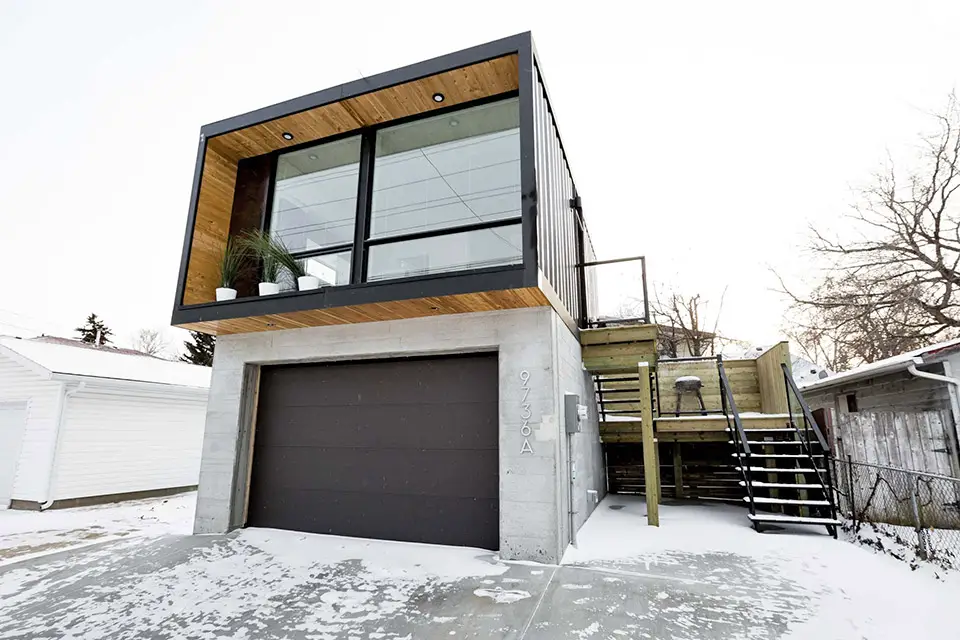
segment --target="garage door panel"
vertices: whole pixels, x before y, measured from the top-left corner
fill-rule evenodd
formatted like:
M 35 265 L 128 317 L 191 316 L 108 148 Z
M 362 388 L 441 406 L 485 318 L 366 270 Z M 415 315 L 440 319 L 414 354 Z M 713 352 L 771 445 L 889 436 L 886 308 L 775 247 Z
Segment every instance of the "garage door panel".
M 357 492 L 331 492 L 300 490 L 286 493 L 284 499 L 267 502 L 258 514 L 250 516 L 249 525 L 366 538 L 383 538 L 383 521 L 390 524 L 390 539 L 412 542 L 428 542 L 438 544 L 450 544 L 493 549 L 498 548 L 498 505 L 496 500 L 483 500 L 464 498 L 437 498 L 427 502 L 416 496 L 402 496 Z M 308 504 L 317 508 L 306 509 L 301 507 Z
M 272 403 L 281 406 L 322 406 L 355 403 L 371 405 L 382 404 L 437 404 L 465 402 L 484 402 L 497 393 L 497 364 L 495 356 L 487 354 L 446 359 L 417 360 L 417 376 L 410 376 L 410 360 L 384 362 L 294 366 L 271 369 L 271 375 L 262 388 L 266 397 L 260 406 L 269 408 Z
M 272 488 L 281 490 L 309 488 L 331 491 L 348 487 L 353 491 L 434 496 L 447 496 L 496 498 L 498 494 L 496 467 L 499 452 L 462 450 L 448 451 L 427 450 L 420 451 L 381 449 L 329 449 L 298 447 L 269 447 L 256 452 L 254 464 L 257 472 L 269 474 Z M 478 477 L 485 477 L 489 481 L 478 483 Z
M 484 355 L 262 368 L 248 509 L 248 525 L 352 536 L 499 548 L 499 429 L 497 355 Z
M 281 419 L 277 419 L 278 413 L 267 410 L 261 420 L 258 444 L 269 446 L 370 447 L 424 449 L 496 449 L 498 445 L 497 416 L 488 410 L 486 403 L 446 403 L 433 405 L 362 405 L 325 407 L 290 407 L 283 410 Z M 473 425 L 471 429 L 462 429 L 457 426 L 466 423 Z

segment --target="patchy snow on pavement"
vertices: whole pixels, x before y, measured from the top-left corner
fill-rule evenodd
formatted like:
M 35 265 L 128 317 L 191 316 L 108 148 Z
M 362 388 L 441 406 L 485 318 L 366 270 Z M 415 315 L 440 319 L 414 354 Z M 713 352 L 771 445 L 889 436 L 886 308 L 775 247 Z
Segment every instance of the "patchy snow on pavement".
M 42 569 L 13 569 L 0 576 L 0 598 L 5 603 L 0 613 L 0 637 L 122 637 L 127 629 L 151 630 L 152 637 L 231 638 L 282 637 L 337 638 L 346 637 L 397 638 L 389 626 L 398 619 L 407 622 L 421 615 L 415 603 L 433 597 L 441 597 L 449 584 L 468 577 L 502 575 L 509 567 L 494 561 L 490 553 L 475 549 L 335 537 L 265 529 L 249 529 L 227 537 L 182 537 L 184 560 L 169 564 L 170 545 L 146 546 L 143 541 L 126 540 L 73 557 L 69 555 Z M 58 606 L 22 616 L 36 600 L 49 596 L 54 588 Z
M 44 554 L 125 537 L 191 533 L 196 501 L 196 491 L 173 496 L 70 509 L 55 509 L 43 511 L 0 510 L 0 566 Z
M 635 571 L 667 576 L 676 581 L 732 586 L 753 583 L 762 590 L 752 598 L 740 599 L 731 594 L 731 604 L 745 612 L 760 610 L 789 620 L 787 638 L 885 639 L 920 638 L 941 639 L 958 637 L 955 623 L 948 614 L 960 599 L 960 576 L 952 573 L 937 577 L 932 571 L 912 571 L 908 565 L 896 559 L 829 537 L 823 527 L 784 526 L 779 530 L 759 534 L 750 527 L 744 509 L 720 504 L 660 506 L 660 528 L 646 526 L 646 510 L 642 498 L 608 495 L 578 534 L 579 547 L 568 549 L 562 564 L 587 566 L 612 573 Z M 778 597 L 763 598 L 763 588 Z

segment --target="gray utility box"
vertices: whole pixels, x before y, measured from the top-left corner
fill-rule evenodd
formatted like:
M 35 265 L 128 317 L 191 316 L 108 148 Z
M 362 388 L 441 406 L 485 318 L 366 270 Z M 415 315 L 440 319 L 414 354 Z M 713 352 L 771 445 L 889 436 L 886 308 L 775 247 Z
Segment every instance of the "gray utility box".
M 571 393 L 564 393 L 564 412 L 565 432 L 569 434 L 581 432 L 581 424 L 588 416 L 588 407 L 579 403 L 579 395 Z

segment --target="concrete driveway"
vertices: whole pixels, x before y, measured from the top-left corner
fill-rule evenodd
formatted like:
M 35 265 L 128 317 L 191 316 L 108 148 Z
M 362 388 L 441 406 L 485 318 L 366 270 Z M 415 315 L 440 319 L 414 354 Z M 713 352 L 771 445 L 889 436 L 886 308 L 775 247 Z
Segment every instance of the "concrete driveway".
M 642 501 L 610 496 L 581 531 L 578 549 L 570 549 L 561 566 L 500 562 L 490 553 L 469 549 L 362 540 L 253 529 L 225 536 L 165 536 L 149 540 L 118 540 L 0 567 L 0 638 L 241 638 L 382 639 L 517 638 L 546 640 L 600 638 L 950 638 L 948 607 L 960 594 L 956 580 L 939 581 L 927 572 L 912 572 L 905 564 L 817 533 L 757 534 L 748 527 L 742 510 L 719 506 L 662 507 L 660 530 L 644 527 Z

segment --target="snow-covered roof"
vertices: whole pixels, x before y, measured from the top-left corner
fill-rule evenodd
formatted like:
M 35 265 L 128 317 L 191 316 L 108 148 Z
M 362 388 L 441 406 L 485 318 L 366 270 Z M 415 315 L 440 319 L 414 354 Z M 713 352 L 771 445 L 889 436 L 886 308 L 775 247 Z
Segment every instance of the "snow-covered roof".
M 960 338 L 934 344 L 908 352 L 880 360 L 849 370 L 798 386 L 805 391 L 830 387 L 840 384 L 888 373 L 892 373 L 907 369 L 918 358 L 923 358 L 945 350 L 960 347 Z
M 186 363 L 169 361 L 126 350 L 114 350 L 107 348 L 91 348 L 87 345 L 82 345 L 5 337 L 0 339 L 0 353 L 7 350 L 19 358 L 28 360 L 53 375 L 69 375 L 200 388 L 209 388 L 211 368 Z

